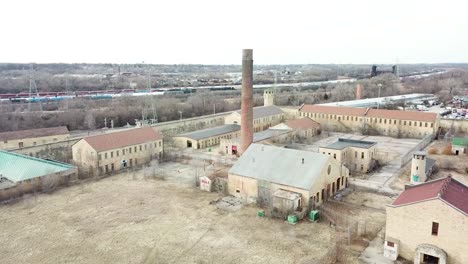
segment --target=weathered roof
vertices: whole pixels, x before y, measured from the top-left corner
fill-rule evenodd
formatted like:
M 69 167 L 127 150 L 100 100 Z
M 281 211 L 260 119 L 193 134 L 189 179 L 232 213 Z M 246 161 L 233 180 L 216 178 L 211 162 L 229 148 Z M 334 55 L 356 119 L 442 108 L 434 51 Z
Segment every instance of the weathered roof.
M 43 176 L 54 173 L 65 171 L 76 168 L 74 166 L 67 164 L 54 161 L 40 159 L 20 154 L 0 150 L 0 173 L 1 177 L 4 177 L 13 182 L 18 182 L 34 178 Z
M 344 149 L 348 147 L 364 148 L 367 149 L 377 144 L 376 142 L 365 141 L 348 139 L 339 138 L 338 141 L 335 142 L 323 148 L 336 149 L 340 149 L 338 150 Z
M 185 137 L 197 140 L 208 138 L 216 136 L 234 132 L 240 130 L 240 125 L 234 124 L 227 124 L 221 126 L 199 130 L 179 135 L 176 137 Z
M 251 144 L 249 147 L 229 171 L 228 173 L 256 179 L 292 187 L 308 190 L 312 187 L 315 181 L 319 178 L 322 171 L 330 158 L 329 156 L 313 152 L 300 150 L 291 149 L 259 144 Z M 304 158 L 304 163 L 301 162 Z
M 92 148 L 98 152 L 129 146 L 135 145 L 157 140 L 162 139 L 162 135 L 157 131 L 150 127 L 143 127 L 145 128 L 140 128 L 125 130 L 123 131 L 87 137 L 83 138 Z
M 257 142 L 272 138 L 280 135 L 285 134 L 290 132 L 290 130 L 275 129 L 271 129 L 271 128 L 269 129 L 255 133 L 254 132 L 253 142 Z
M 327 106 L 317 105 L 305 105 L 298 111 L 305 112 L 319 113 L 328 114 L 347 115 L 354 116 L 364 116 L 365 112 L 368 111 L 364 108 L 344 107 Z
M 433 199 L 440 199 L 451 205 L 465 214 L 468 214 L 468 187 L 450 176 L 447 177 L 431 181 L 410 187 L 399 195 L 396 200 L 392 204 L 392 206 L 397 207 Z
M 253 119 L 257 119 L 267 117 L 284 113 L 279 107 L 275 106 L 261 106 L 259 107 L 254 107 L 253 110 Z M 235 112 L 241 115 L 241 111 L 239 110 Z
M 289 127 L 295 129 L 305 129 L 316 128 L 320 128 L 320 123 L 317 122 L 307 117 L 303 117 L 305 118 L 291 120 L 287 121 L 286 124 Z
M 392 110 L 363 108 L 347 107 L 334 106 L 314 105 L 305 105 L 299 110 L 302 112 L 307 112 L 329 114 L 343 115 L 369 117 L 405 120 L 417 121 L 428 122 L 434 122 L 437 117 L 436 113 L 423 112 L 415 111 L 410 111 Z
M 6 132 L 0 133 L 0 141 L 17 140 L 15 139 L 33 138 L 50 136 L 59 135 L 66 135 L 70 134 L 66 126 L 59 126 L 61 127 L 56 127 L 44 128 L 25 130 Z
M 409 120 L 416 121 L 429 122 L 433 122 L 435 121 L 437 117 L 437 113 L 424 112 L 416 111 L 407 111 L 395 110 L 375 109 L 369 109 L 366 116 L 371 117 L 383 118 L 390 119 Z
M 468 138 L 456 137 L 455 136 L 452 140 L 452 145 L 461 146 L 466 146 L 464 147 L 468 146 Z

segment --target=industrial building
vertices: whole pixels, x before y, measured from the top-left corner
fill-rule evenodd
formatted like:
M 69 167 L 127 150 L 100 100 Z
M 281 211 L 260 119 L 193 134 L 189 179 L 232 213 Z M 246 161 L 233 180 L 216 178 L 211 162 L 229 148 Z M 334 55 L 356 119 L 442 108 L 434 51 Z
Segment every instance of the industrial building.
M 468 230 L 466 226 L 468 219 L 468 187 L 462 183 L 449 176 L 417 185 L 408 186 L 406 190 L 400 194 L 396 200 L 386 208 L 386 226 L 384 248 L 384 256 L 394 260 L 399 256 L 417 263 L 462 264 L 468 263 Z
M 284 123 L 279 124 L 271 128 L 274 129 L 281 129 L 292 130 L 294 135 L 301 138 L 307 138 L 315 136 L 320 134 L 321 130 L 321 128 L 320 123 L 317 122 L 307 117 L 304 117 L 304 118 L 289 120 Z
M 452 140 L 452 153 L 455 155 L 467 155 L 468 153 L 468 138 L 458 137 L 454 137 Z
M 369 172 L 373 167 L 375 163 L 376 147 L 377 143 L 368 141 L 355 140 L 339 138 L 338 141 L 323 147 L 319 147 L 319 153 L 331 156 L 339 162 L 343 164 L 352 171 L 357 172 Z
M 70 137 L 69 130 L 64 125 L 59 127 L 55 127 L 35 129 L 6 132 L 0 133 L 0 149 L 16 149 L 53 143 L 65 140 Z
M 271 143 L 284 143 L 290 140 L 293 136 L 293 131 L 286 129 L 275 129 L 271 128 L 260 132 L 254 133 L 253 141 L 252 143 L 270 144 Z M 221 139 L 220 146 L 219 150 L 224 154 L 235 155 L 239 154 L 240 144 L 240 138 L 233 138 L 231 139 Z
M 89 173 L 90 176 L 113 172 L 129 167 L 144 164 L 154 159 L 161 159 L 163 155 L 163 139 L 162 135 L 151 127 L 140 128 L 105 134 L 95 136 L 85 137 L 72 146 L 73 160 L 76 165 L 78 165 L 81 173 Z
M 252 144 L 243 154 L 228 173 L 229 187 L 229 193 L 248 202 L 256 202 L 260 205 L 265 206 L 282 216 L 296 211 L 301 212 L 306 211 L 320 204 L 340 190 L 347 186 L 349 170 L 330 156 L 308 151 L 297 150 L 259 144 Z M 283 206 L 278 208 L 274 204 Z
M 0 150 L 0 201 L 18 197 L 24 194 L 49 190 L 63 184 L 67 183 L 72 180 L 76 179 L 77 175 L 77 168 L 71 165 L 54 161 L 40 159 L 20 154 Z
M 280 123 L 284 121 L 284 113 L 279 107 L 272 105 L 268 106 L 253 107 L 253 132 L 259 132 L 267 129 Z M 236 111 L 225 117 L 225 124 L 241 124 L 242 120 L 241 115 L 241 111 Z
M 210 128 L 182 134 L 177 136 L 173 138 L 175 145 L 180 148 L 187 148 L 200 149 L 214 146 L 220 144 L 221 141 L 225 139 L 229 140 L 240 137 L 240 125 L 234 124 L 226 124 L 228 125 L 217 126 L 219 127 Z
M 423 138 L 428 135 L 435 135 L 439 125 L 439 116 L 435 113 L 411 111 L 390 110 L 363 108 L 327 106 L 317 105 L 303 105 L 299 110 L 299 116 L 304 117 L 308 117 L 322 124 L 322 128 L 334 131 L 351 132 L 360 132 L 366 134 L 375 134 L 396 137 Z
M 357 100 L 342 101 L 338 102 L 324 103 L 318 105 L 327 106 L 355 107 L 364 108 L 372 108 L 383 107 L 389 105 L 402 104 L 404 105 L 412 103 L 413 104 L 421 103 L 426 100 L 433 100 L 438 99 L 432 94 L 421 94 L 417 93 L 402 95 L 391 96 L 372 98 L 360 99 L 362 91 L 362 87 L 359 83 L 357 90 Z

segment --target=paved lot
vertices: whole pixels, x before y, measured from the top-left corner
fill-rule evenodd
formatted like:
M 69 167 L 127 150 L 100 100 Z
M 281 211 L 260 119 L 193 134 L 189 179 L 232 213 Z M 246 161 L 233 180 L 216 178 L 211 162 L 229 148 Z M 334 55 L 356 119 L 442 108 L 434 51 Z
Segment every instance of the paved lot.
M 191 165 L 175 163 L 165 163 L 158 172 L 159 178 L 148 180 L 143 178 L 144 171 L 124 173 L 106 178 L 62 189 L 50 194 L 42 194 L 24 199 L 13 204 L 0 206 L 0 255 L 2 264 L 17 263 L 213 263 L 298 263 L 318 258 L 331 244 L 334 234 L 327 223 L 316 223 L 302 222 L 296 225 L 289 225 L 280 220 L 256 217 L 257 207 L 245 206 L 234 212 L 225 212 L 209 202 L 221 198 L 219 194 L 202 192 L 192 187 L 194 170 Z

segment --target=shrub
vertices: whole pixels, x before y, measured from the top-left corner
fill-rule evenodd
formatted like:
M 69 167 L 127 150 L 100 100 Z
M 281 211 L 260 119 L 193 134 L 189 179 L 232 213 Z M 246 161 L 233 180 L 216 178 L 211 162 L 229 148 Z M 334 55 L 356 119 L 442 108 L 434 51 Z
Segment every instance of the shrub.
M 431 148 L 428 150 L 428 154 L 438 154 L 438 150 L 435 148 Z
M 444 147 L 442 151 L 442 154 L 447 155 L 452 155 L 452 150 L 451 145 L 448 145 Z

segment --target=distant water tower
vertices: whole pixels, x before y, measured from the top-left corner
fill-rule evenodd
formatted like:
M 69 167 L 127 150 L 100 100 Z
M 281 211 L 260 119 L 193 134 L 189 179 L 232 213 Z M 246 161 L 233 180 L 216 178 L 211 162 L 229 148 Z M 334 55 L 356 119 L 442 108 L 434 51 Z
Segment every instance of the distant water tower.
M 264 106 L 270 106 L 274 105 L 275 94 L 275 90 L 273 89 L 268 89 L 264 90 Z
M 411 184 L 417 184 L 425 182 L 427 180 L 426 171 L 426 152 L 422 151 L 418 151 L 413 154 L 411 169 L 411 178 L 410 180 Z

